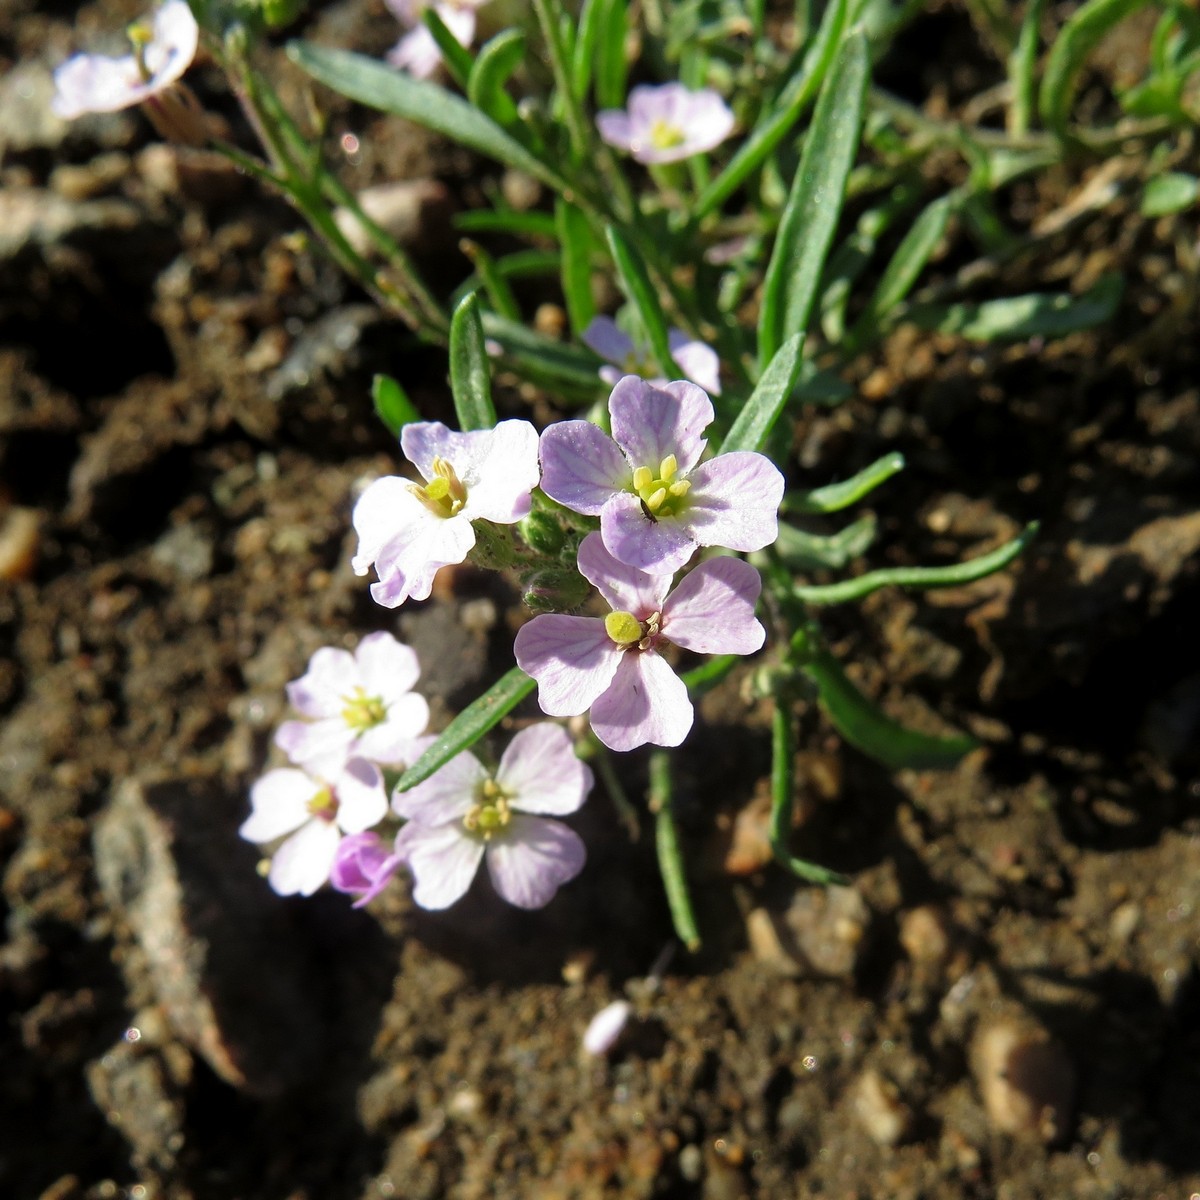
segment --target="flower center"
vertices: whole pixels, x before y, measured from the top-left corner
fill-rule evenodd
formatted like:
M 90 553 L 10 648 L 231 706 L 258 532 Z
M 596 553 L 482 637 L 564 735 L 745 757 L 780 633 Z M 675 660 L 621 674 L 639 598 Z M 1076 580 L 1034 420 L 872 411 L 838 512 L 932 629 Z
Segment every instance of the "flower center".
M 131 43 L 135 62 L 140 76 L 143 83 L 149 82 L 153 75 L 146 62 L 145 57 L 146 48 L 153 40 L 153 30 L 143 22 L 135 22 L 127 27 L 126 33 Z
M 468 832 L 480 837 L 485 841 L 490 840 L 495 833 L 507 826 L 511 818 L 510 797 L 493 779 L 487 779 L 481 786 L 478 801 L 463 818 L 463 826 Z
M 386 718 L 386 707 L 381 696 L 368 696 L 362 687 L 356 687 L 351 694 L 340 697 L 343 703 L 342 718 L 348 727 L 360 734 L 382 723 Z
M 424 485 L 409 484 L 409 490 L 435 515 L 446 518 L 457 515 L 467 500 L 467 490 L 448 461 L 440 457 L 434 457 L 431 465 L 435 476 Z
M 652 146 L 656 149 L 662 150 L 669 149 L 680 145 L 686 140 L 683 131 L 676 125 L 670 123 L 662 118 L 656 118 L 651 125 L 649 133 L 649 139 Z
M 335 818 L 338 808 L 338 802 L 330 786 L 325 786 L 308 801 L 307 810 L 312 816 L 331 824 Z
M 685 480 L 676 480 L 678 466 L 675 454 L 669 454 L 659 464 L 657 476 L 650 467 L 644 466 L 636 468 L 633 474 L 633 488 L 640 500 L 646 515 L 655 520 L 663 517 L 676 515 L 686 506 L 685 498 L 691 484 Z
M 611 640 L 619 647 L 626 649 L 636 648 L 643 651 L 649 649 L 660 635 L 661 617 L 660 612 L 655 612 L 644 622 L 639 621 L 632 613 L 614 609 L 604 620 L 606 631 Z

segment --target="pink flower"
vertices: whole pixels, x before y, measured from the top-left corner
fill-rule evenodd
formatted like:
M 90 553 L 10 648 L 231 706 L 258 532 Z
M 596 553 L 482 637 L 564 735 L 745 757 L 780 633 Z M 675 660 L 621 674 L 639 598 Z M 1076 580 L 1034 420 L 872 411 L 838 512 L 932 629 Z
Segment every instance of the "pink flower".
M 389 854 L 384 848 L 378 835 L 372 832 L 362 832 L 344 837 L 338 846 L 330 872 L 329 880 L 334 890 L 359 897 L 352 907 L 362 908 L 383 890 L 400 864 L 400 859 L 393 853 Z
M 469 46 L 474 39 L 476 28 L 476 11 L 488 0 L 436 0 L 431 4 L 426 0 L 384 0 L 402 26 L 410 30 L 388 53 L 387 58 L 391 64 L 419 78 L 427 78 L 433 75 L 442 61 L 442 53 L 433 36 L 423 22 L 421 14 L 425 8 L 431 7 L 461 46 Z
M 581 838 L 563 824 L 546 817 L 568 815 L 579 809 L 593 783 L 592 771 L 576 757 L 569 737 L 561 727 L 544 722 L 521 731 L 511 740 L 493 777 L 469 751 L 458 755 L 426 781 L 393 797 L 393 809 L 408 820 L 395 841 L 395 853 L 415 875 L 414 900 L 427 910 L 448 908 L 466 893 L 482 859 L 486 858 L 490 877 L 497 894 L 513 905 L 530 910 L 550 902 L 559 887 L 578 875 L 587 856 Z
M 668 576 L 684 565 L 699 546 L 718 546 L 744 552 L 762 549 L 778 537 L 778 508 L 784 492 L 784 478 L 771 461 L 761 454 L 743 451 L 720 455 L 700 463 L 707 441 L 700 435 L 715 416 L 706 392 L 682 380 L 657 387 L 633 376 L 625 376 L 614 387 L 609 403 L 612 437 L 585 420 L 565 421 L 548 426 L 541 437 L 542 488 L 548 496 L 575 512 L 600 517 L 601 534 L 608 552 L 626 565 Z
M 706 561 L 690 572 L 672 592 L 670 575 L 650 575 L 622 563 L 609 554 L 599 533 L 585 537 L 578 553 L 578 569 L 599 591 L 612 610 L 604 619 L 551 614 L 537 616 L 518 631 L 514 648 L 518 666 L 538 681 L 540 706 L 549 716 L 575 716 L 589 710 L 593 732 L 610 750 L 627 751 L 647 743 L 665 746 L 679 746 L 691 729 L 694 714 L 686 687 L 660 653 L 668 642 L 700 653 L 749 654 L 762 647 L 766 633 L 753 614 L 762 583 L 757 571 L 742 560 L 724 557 Z
M 154 15 L 152 28 L 137 24 L 129 29 L 135 52 L 122 58 L 83 54 L 72 57 L 54 72 L 56 92 L 50 106 L 57 116 L 70 120 L 89 113 L 117 111 L 149 100 L 178 80 L 191 64 L 198 46 L 199 29 L 186 0 L 167 0 Z
M 717 92 L 710 89 L 691 90 L 677 82 L 659 86 L 636 86 L 629 94 L 627 110 L 604 110 L 597 114 L 596 121 L 602 140 L 631 154 L 637 162 L 648 164 L 676 162 L 713 148 L 728 138 L 735 124 L 734 115 Z
M 402 450 L 427 482 L 422 486 L 396 476 L 381 477 L 366 489 L 355 506 L 352 519 L 360 542 L 352 564 L 356 574 L 365 575 L 373 562 L 380 580 L 370 590 L 377 603 L 395 608 L 408 599 L 427 599 L 436 573 L 443 566 L 462 562 L 476 542 L 472 521 L 482 519 L 500 524 L 514 524 L 530 512 L 532 490 L 538 483 L 537 434 L 530 422 L 506 419 L 490 430 L 460 433 L 434 422 L 407 424 L 401 434 Z
M 261 846 L 289 834 L 272 856 L 268 877 L 271 888 L 280 895 L 312 895 L 328 880 L 343 834 L 360 833 L 381 821 L 389 809 L 380 769 L 362 759 L 352 759 L 323 778 L 295 768 L 275 769 L 262 776 L 251 788 L 252 815 L 240 826 L 239 835 Z
M 297 764 L 306 765 L 357 757 L 388 765 L 411 761 L 416 756 L 419 739 L 428 724 L 429 710 L 425 699 L 411 691 L 420 673 L 415 652 L 384 631 L 364 636 L 354 653 L 330 647 L 319 648 L 311 657 L 306 674 L 287 685 L 288 701 L 306 720 L 285 721 L 275 734 L 275 742 Z
M 616 365 L 602 367 L 599 372 L 600 378 L 610 385 L 615 385 L 623 375 L 630 374 L 643 378 L 654 386 L 662 386 L 667 382 L 665 378 L 653 378 L 649 348 L 636 343 L 608 316 L 600 316 L 593 319 L 581 335 L 581 340 L 599 356 Z M 712 395 L 719 395 L 721 390 L 719 378 L 720 362 L 716 351 L 703 342 L 691 339 L 682 330 L 670 329 L 668 337 L 671 355 L 688 380 Z

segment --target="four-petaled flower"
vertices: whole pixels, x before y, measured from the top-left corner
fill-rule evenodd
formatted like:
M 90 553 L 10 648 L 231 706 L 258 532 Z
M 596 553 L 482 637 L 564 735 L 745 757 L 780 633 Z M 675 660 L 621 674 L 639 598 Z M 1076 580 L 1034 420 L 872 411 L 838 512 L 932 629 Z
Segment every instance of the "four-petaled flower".
M 384 0 L 402 26 L 409 30 L 389 52 L 387 56 L 389 63 L 419 78 L 427 78 L 433 75 L 442 61 L 442 52 L 432 34 L 422 20 L 422 11 L 431 7 L 459 44 L 467 48 L 473 41 L 476 29 L 476 10 L 489 0 L 409 0 Z
M 612 610 L 604 619 L 554 614 L 539 615 L 518 630 L 514 650 L 519 667 L 538 681 L 540 707 L 550 716 L 574 716 L 589 710 L 592 730 L 612 750 L 627 751 L 647 743 L 665 746 L 679 746 L 693 725 L 693 712 L 686 686 L 659 652 L 667 642 L 699 653 L 748 654 L 761 648 L 766 634 L 753 612 L 762 586 L 758 571 L 740 559 L 721 557 L 701 563 L 671 591 L 671 575 L 650 575 L 622 563 L 609 554 L 600 535 L 591 533 L 582 541 L 578 556 L 578 569 L 599 591 Z
M 426 481 L 422 486 L 396 476 L 381 477 L 366 489 L 355 506 L 352 519 L 360 541 L 352 564 L 356 574 L 365 575 L 373 562 L 380 580 L 370 588 L 374 600 L 387 607 L 397 607 L 408 599 L 426 600 L 431 592 L 434 575 L 441 567 L 462 562 L 476 543 L 472 520 L 481 519 L 500 524 L 514 524 L 530 512 L 532 490 L 539 481 L 537 434 L 530 422 L 506 419 L 490 430 L 459 433 L 437 422 L 406 424 L 401 433 L 401 448 Z
M 630 153 L 635 160 L 644 164 L 675 162 L 714 148 L 728 137 L 735 124 L 734 115 L 719 94 L 711 89 L 691 90 L 678 82 L 658 86 L 637 85 L 629 94 L 627 110 L 606 109 L 597 114 L 596 121 L 602 139 L 610 145 Z
M 353 907 L 363 907 L 382 891 L 400 865 L 399 857 L 385 849 L 378 834 L 369 831 L 350 835 L 342 839 L 338 847 L 330 870 L 329 881 L 335 890 L 358 897 Z
M 286 685 L 289 702 L 306 720 L 288 720 L 279 727 L 274 740 L 294 763 L 307 766 L 357 757 L 388 765 L 411 761 L 418 752 L 418 740 L 428 724 L 429 710 L 426 700 L 411 690 L 420 673 L 415 652 L 384 631 L 365 636 L 353 652 L 326 646 L 313 653 L 306 674 Z
M 256 781 L 250 792 L 252 813 L 238 830 L 242 838 L 263 845 L 290 834 L 272 856 L 267 881 L 279 895 L 312 895 L 327 881 L 343 834 L 361 833 L 383 820 L 388 808 L 381 771 L 373 764 L 355 757 L 322 778 L 296 768 L 273 769 Z
M 54 74 L 56 92 L 51 104 L 54 114 L 68 120 L 90 113 L 117 111 L 152 99 L 176 82 L 188 68 L 196 53 L 199 35 L 197 23 L 186 0 L 167 0 L 154 15 L 152 26 L 136 24 L 129 27 L 128 33 L 134 49 L 133 54 L 118 58 L 86 54 L 76 55 L 58 67 Z
M 610 363 L 599 370 L 600 378 L 611 386 L 616 384 L 623 375 L 630 374 L 642 377 L 655 386 L 663 386 L 668 380 L 655 376 L 649 348 L 636 342 L 608 316 L 598 316 L 592 320 L 580 336 L 587 346 Z M 688 380 L 712 395 L 719 395 L 721 390 L 719 377 L 720 361 L 716 351 L 705 343 L 691 338 L 680 329 L 671 329 L 668 334 L 669 346 L 673 359 Z
M 483 857 L 496 892 L 509 903 L 528 910 L 542 907 L 552 899 L 559 886 L 577 876 L 587 856 L 581 838 L 563 824 L 546 817 L 567 815 L 579 809 L 593 783 L 591 770 L 575 756 L 570 739 L 561 727 L 546 722 L 524 729 L 512 739 L 492 776 L 469 751 L 458 755 L 426 781 L 393 796 L 393 808 L 408 821 L 396 838 L 395 853 L 415 875 L 414 901 L 426 909 L 445 909 L 466 893 Z
M 582 419 L 550 425 L 541 436 L 542 488 L 547 495 L 575 512 L 600 517 L 601 534 L 608 551 L 622 563 L 666 576 L 681 568 L 699 546 L 717 546 L 749 553 L 773 543 L 778 535 L 778 510 L 784 491 L 784 478 L 771 461 L 762 454 L 744 451 L 721 454 L 700 464 L 706 441 L 700 434 L 713 421 L 714 411 L 707 394 L 694 384 L 679 380 L 657 387 L 630 375 L 620 380 L 609 397 L 612 437 Z

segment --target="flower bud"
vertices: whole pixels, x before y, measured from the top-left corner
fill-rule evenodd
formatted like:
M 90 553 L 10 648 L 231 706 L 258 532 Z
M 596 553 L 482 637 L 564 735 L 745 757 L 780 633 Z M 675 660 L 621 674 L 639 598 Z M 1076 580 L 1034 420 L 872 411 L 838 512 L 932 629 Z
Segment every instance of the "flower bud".
M 564 545 L 565 535 L 561 524 L 555 516 L 548 512 L 535 509 L 518 523 L 518 531 L 528 546 L 540 554 L 550 556 L 557 555 Z
M 578 608 L 586 598 L 590 585 L 578 572 L 567 569 L 545 568 L 532 573 L 524 579 L 524 603 L 536 613 L 549 613 L 570 611 Z

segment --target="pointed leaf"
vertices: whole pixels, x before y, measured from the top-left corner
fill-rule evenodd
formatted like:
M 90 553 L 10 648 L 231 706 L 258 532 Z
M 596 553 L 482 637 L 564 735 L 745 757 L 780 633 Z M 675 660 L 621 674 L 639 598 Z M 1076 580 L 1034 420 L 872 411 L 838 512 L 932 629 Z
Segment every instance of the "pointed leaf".
M 449 354 L 451 387 L 460 428 L 463 432 L 495 428 L 497 418 L 490 391 L 490 366 L 485 347 L 477 293 L 471 293 L 457 306 L 451 321 Z
M 572 330 L 577 338 L 582 334 L 596 314 L 591 282 L 591 233 L 589 223 L 582 211 L 562 198 L 557 198 L 555 209 L 556 230 L 561 252 L 561 276 L 563 293 Z
M 892 452 L 877 460 L 847 480 L 805 492 L 789 494 L 785 499 L 784 506 L 786 512 L 833 513 L 854 504 L 905 467 L 904 456 L 898 452 Z
M 391 377 L 381 374 L 374 376 L 372 387 L 372 396 L 375 410 L 380 419 L 392 434 L 398 437 L 402 428 L 407 424 L 421 420 L 420 414 L 398 381 Z
M 801 373 L 804 334 L 796 333 L 790 337 L 774 356 L 751 395 L 739 413 L 721 447 L 723 452 L 742 451 L 761 451 L 793 392 Z
M 640 321 L 648 342 L 660 369 L 668 379 L 680 379 L 683 374 L 674 362 L 669 347 L 668 325 L 656 292 L 641 256 L 626 236 L 617 228 L 610 226 L 607 230 L 607 238 L 622 286 Z
M 518 122 L 518 112 L 515 102 L 505 89 L 509 78 L 525 58 L 525 36 L 520 30 L 508 29 L 495 36 L 481 48 L 470 73 L 466 90 L 471 103 L 505 128 Z

